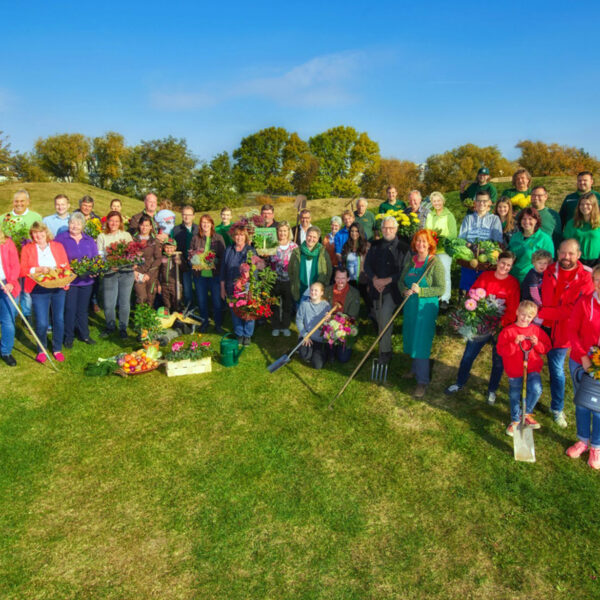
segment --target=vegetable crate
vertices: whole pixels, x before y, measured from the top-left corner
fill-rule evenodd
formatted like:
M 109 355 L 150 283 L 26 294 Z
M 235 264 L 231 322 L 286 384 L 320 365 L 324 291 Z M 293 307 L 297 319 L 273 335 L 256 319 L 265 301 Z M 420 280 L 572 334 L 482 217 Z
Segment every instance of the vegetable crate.
M 190 375 L 206 373 L 212 371 L 212 367 L 211 356 L 195 360 L 168 361 L 166 364 L 166 373 L 168 377 L 172 377 L 184 375 Z

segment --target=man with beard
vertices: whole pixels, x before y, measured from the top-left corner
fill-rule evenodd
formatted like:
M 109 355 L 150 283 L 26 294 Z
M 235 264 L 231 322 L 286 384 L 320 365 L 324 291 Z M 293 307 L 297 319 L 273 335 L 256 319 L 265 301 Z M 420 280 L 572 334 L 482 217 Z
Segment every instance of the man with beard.
M 582 295 L 593 293 L 594 289 L 590 271 L 579 262 L 581 254 L 578 242 L 572 238 L 562 242 L 558 250 L 558 260 L 547 268 L 544 274 L 541 290 L 542 306 L 538 314 L 551 338 L 552 348 L 548 353 L 548 364 L 550 376 L 551 410 L 556 424 L 562 428 L 567 428 L 567 423 L 563 412 L 565 383 L 564 366 L 565 358 L 570 346 L 569 335 L 569 318 L 576 302 Z
M 599 193 L 592 189 L 594 182 L 593 174 L 589 171 L 581 171 L 577 176 L 577 190 L 565 197 L 559 211 L 563 229 L 569 220 L 573 218 L 578 203 L 581 196 L 591 191 L 596 197 L 600 205 L 600 193 Z
M 398 224 L 394 217 L 388 217 L 383 219 L 381 227 L 382 238 L 373 242 L 366 256 L 364 269 L 368 279 L 368 287 L 379 332 L 383 329 L 391 318 L 397 306 L 403 300 L 397 284 L 405 262 L 410 255 L 410 247 L 402 240 L 397 238 Z M 379 362 L 388 364 L 392 356 L 392 342 L 393 324 L 387 330 L 380 341 L 379 352 Z

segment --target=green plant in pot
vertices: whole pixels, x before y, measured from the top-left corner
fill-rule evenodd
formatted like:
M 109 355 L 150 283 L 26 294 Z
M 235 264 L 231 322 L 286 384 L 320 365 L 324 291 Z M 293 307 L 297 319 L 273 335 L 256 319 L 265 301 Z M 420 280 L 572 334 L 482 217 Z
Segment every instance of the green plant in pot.
M 158 345 L 158 338 L 162 333 L 162 329 L 159 318 L 156 311 L 152 307 L 146 303 L 136 305 L 133 316 L 133 327 L 143 345 Z

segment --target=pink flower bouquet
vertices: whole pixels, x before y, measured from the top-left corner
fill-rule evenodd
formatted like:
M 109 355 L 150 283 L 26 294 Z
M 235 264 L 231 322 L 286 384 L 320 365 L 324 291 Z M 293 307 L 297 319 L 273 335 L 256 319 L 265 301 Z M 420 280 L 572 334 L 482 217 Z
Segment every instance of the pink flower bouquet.
M 345 345 L 358 335 L 358 330 L 355 324 L 355 319 L 343 313 L 339 312 L 333 315 L 321 328 L 321 333 L 325 342 L 331 346 L 338 345 Z
M 486 291 L 482 288 L 471 288 L 468 294 L 468 298 L 454 311 L 449 316 L 451 326 L 467 341 L 483 336 L 496 333 L 499 327 L 502 316 L 505 310 L 504 300 L 496 298 L 494 295 L 487 295 Z

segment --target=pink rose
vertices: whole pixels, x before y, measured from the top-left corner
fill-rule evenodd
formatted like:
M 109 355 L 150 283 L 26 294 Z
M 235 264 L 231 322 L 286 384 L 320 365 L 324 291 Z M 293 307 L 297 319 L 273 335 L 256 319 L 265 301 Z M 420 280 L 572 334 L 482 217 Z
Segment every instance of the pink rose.
M 470 311 L 474 311 L 477 307 L 477 303 L 474 299 L 470 298 L 465 301 L 465 308 Z
M 468 291 L 468 294 L 469 298 L 472 298 L 476 300 L 478 299 L 478 297 L 476 289 L 472 288 Z
M 477 288 L 475 291 L 478 299 L 482 299 L 486 297 L 487 293 L 485 289 L 481 288 Z

